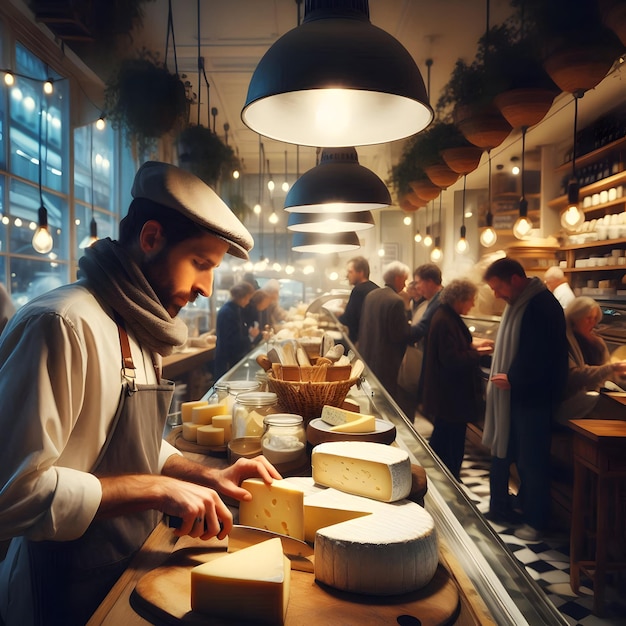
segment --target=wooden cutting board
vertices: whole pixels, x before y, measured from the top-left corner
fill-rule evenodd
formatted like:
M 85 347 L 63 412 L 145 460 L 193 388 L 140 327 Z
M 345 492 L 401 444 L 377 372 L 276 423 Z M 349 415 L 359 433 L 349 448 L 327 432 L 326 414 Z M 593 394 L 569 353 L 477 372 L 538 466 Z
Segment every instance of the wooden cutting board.
M 387 597 L 366 596 L 338 591 L 315 581 L 313 574 L 292 570 L 290 597 L 286 620 L 286 626 L 300 626 L 314 622 L 318 626 L 337 626 L 406 624 L 426 626 L 439 626 L 452 623 L 459 611 L 459 595 L 457 587 L 447 570 L 440 564 L 433 579 L 425 588 L 413 593 Z M 159 567 L 145 575 L 139 580 L 131 597 L 131 605 L 144 618 L 154 623 L 224 626 L 232 626 L 231 620 L 208 616 L 191 611 L 190 600 L 190 571 L 192 567 L 224 555 L 224 549 L 208 549 L 204 546 L 178 549 Z

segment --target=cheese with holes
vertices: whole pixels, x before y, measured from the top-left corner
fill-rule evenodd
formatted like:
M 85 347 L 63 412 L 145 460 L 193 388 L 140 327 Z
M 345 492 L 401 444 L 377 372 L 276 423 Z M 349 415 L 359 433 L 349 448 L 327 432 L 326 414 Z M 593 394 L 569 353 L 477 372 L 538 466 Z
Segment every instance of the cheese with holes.
M 222 428 L 224 431 L 224 439 L 225 443 L 231 440 L 232 436 L 232 415 L 217 415 L 212 418 L 212 425 L 217 428 Z
M 196 401 L 192 401 L 186 402 L 181 403 L 181 414 L 182 422 L 192 422 L 192 410 L 197 407 L 206 406 L 208 405 L 208 401 L 204 400 L 200 400 Z
M 196 407 L 192 407 L 191 414 L 191 422 L 203 425 L 210 425 L 214 416 L 226 414 L 227 410 L 226 406 L 223 404 L 214 404 L 210 405 L 209 404 Z
M 284 556 L 280 538 L 271 539 L 197 566 L 191 570 L 191 607 L 193 611 L 227 619 L 230 624 L 250 620 L 257 624 L 284 624 L 289 599 L 290 577 L 291 573 L 289 560 Z
M 357 419 L 345 423 L 330 427 L 330 431 L 334 432 L 357 433 L 370 433 L 376 431 L 376 420 L 374 416 L 368 415 L 364 415 Z
M 197 430 L 200 426 L 200 424 L 195 424 L 191 422 L 183 422 L 182 427 L 182 435 L 185 440 L 192 442 L 197 442 Z
M 240 501 L 239 514 L 239 523 L 245 525 L 268 530 L 293 537 L 300 540 L 304 539 L 303 491 L 299 488 L 292 486 L 285 480 L 274 480 L 270 486 L 259 479 L 245 479 L 241 486 L 252 494 L 252 501 Z
M 344 409 L 342 408 L 326 405 L 322 407 L 321 420 L 333 426 L 337 426 L 343 424 L 354 421 L 366 416 L 362 414 Z M 374 417 L 373 415 L 368 417 Z
M 397 501 L 407 497 L 410 493 L 412 481 L 410 460 L 407 452 L 399 448 L 378 443 L 354 441 L 344 442 L 325 442 L 314 447 L 312 453 L 312 475 L 315 482 L 321 485 L 338 489 L 345 492 L 387 502 Z
M 212 425 L 200 425 L 196 432 L 198 445 L 215 447 L 224 445 L 224 428 L 217 428 Z

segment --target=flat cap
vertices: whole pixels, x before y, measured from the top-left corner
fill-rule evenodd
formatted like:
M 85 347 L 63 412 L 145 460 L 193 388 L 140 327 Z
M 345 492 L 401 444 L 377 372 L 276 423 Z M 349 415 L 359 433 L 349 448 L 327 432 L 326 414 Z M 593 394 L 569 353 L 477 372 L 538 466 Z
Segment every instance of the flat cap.
M 253 248 L 254 240 L 246 228 L 214 190 L 194 175 L 171 164 L 153 161 L 147 161 L 137 171 L 131 191 L 132 198 L 144 198 L 177 211 L 209 232 L 229 244 L 229 254 L 248 260 L 248 252 Z

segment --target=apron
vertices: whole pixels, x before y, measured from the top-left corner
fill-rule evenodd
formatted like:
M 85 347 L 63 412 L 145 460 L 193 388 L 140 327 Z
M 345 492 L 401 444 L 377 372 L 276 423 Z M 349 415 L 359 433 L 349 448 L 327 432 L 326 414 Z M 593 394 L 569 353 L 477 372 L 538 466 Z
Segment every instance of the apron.
M 93 521 L 81 538 L 68 542 L 40 542 L 28 541 L 35 623 L 47 626 L 78 626 L 86 623 L 159 521 L 161 514 L 157 511 L 149 511 Z M 156 365 L 158 384 L 140 385 L 136 383 L 128 336 L 120 319 L 117 319 L 122 355 L 122 388 L 117 410 L 107 438 L 91 472 L 97 476 L 129 474 L 156 474 L 163 431 L 175 384 L 161 379 Z

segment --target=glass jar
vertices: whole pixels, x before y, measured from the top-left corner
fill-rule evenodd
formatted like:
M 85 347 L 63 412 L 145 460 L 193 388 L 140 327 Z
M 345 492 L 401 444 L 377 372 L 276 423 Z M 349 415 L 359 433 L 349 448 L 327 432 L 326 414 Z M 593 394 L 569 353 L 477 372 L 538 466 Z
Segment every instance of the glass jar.
M 249 392 L 253 392 L 259 389 L 259 382 L 255 380 L 231 380 L 227 381 L 219 381 L 215 383 L 213 393 L 209 399 L 210 403 L 216 402 L 225 404 L 227 408 L 227 413 L 232 414 L 237 395 L 241 393 Z
M 306 435 L 302 416 L 294 414 L 272 414 L 265 417 L 264 422 L 265 429 L 261 439 L 262 454 L 274 465 L 295 464 L 303 464 L 306 459 Z
M 277 397 L 275 393 L 271 392 L 265 392 L 253 391 L 253 392 L 238 393 L 233 409 L 233 421 L 232 428 L 233 438 L 250 437 L 261 437 L 264 430 L 264 418 L 272 413 L 276 413 L 277 407 Z

